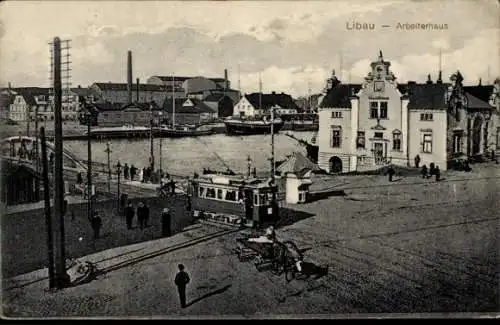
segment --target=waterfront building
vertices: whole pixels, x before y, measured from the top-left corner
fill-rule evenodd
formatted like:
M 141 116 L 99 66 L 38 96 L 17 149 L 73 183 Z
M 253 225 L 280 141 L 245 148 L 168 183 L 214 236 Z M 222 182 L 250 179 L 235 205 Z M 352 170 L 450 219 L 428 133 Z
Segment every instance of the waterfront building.
M 173 98 L 167 98 L 162 105 L 164 115 L 168 120 L 170 124 L 175 120 L 175 125 L 184 124 L 197 124 L 212 121 L 218 118 L 218 110 L 209 106 L 204 102 L 196 98 L 175 98 L 175 118 L 174 113 Z
M 484 135 L 487 117 L 494 110 L 493 106 L 471 94 L 466 92 L 462 84 L 463 79 L 459 72 L 453 75 L 449 84 L 441 82 L 441 72 L 435 84 L 428 76 L 427 82 L 421 84 L 411 81 L 406 84 L 398 84 L 394 75 L 390 70 L 390 62 L 384 60 L 381 52 L 377 60 L 371 63 L 371 70 L 362 84 L 344 84 L 336 78 L 335 71 L 328 80 L 319 109 L 319 123 L 318 140 L 319 148 L 318 163 L 321 168 L 332 173 L 371 170 L 391 164 L 403 166 L 413 166 L 415 157 L 420 156 L 420 165 L 433 163 L 443 170 L 447 169 L 448 161 L 458 154 L 466 154 L 470 156 L 483 153 L 485 148 Z
M 86 124 L 84 115 L 88 111 L 90 111 L 94 120 L 93 124 L 106 127 L 130 125 L 137 126 L 149 126 L 152 118 L 156 125 L 162 118 L 162 110 L 155 102 L 145 103 L 134 103 L 126 104 L 122 103 L 100 102 L 96 102 L 92 103 L 87 103 L 84 109 L 81 110 L 79 118 L 82 124 Z
M 263 115 L 267 115 L 270 113 L 270 109 L 273 108 L 278 115 L 280 111 L 281 113 L 291 112 L 298 113 L 299 108 L 291 96 L 282 92 L 280 93 L 273 92 L 270 94 L 265 94 L 257 93 L 245 94 L 234 106 L 233 116 L 246 117 L 258 117 Z
M 107 83 L 95 82 L 90 87 L 95 94 L 98 102 L 127 103 L 130 95 L 127 87 L 127 83 L 113 83 L 109 82 Z M 131 87 L 132 97 L 133 101 L 141 103 L 154 101 L 157 106 L 161 106 L 168 94 L 168 90 L 165 86 L 150 84 L 139 84 L 139 88 L 136 84 L 132 84 Z
M 206 90 L 223 89 L 230 89 L 230 82 L 227 77 L 227 69 L 224 72 L 225 78 L 208 78 L 201 76 L 188 77 L 184 76 L 153 76 L 147 79 L 147 84 L 163 86 L 168 87 L 169 97 L 172 97 L 172 88 L 175 92 L 175 96 L 186 97 L 188 94 Z

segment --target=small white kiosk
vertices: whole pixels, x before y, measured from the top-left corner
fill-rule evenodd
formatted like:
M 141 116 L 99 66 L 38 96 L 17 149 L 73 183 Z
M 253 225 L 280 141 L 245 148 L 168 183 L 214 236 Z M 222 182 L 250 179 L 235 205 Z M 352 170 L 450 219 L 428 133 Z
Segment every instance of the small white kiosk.
M 299 152 L 294 152 L 290 157 L 277 168 L 277 170 L 284 181 L 286 195 L 285 196 L 286 203 L 295 204 L 307 202 L 307 195 L 309 192 L 309 188 L 312 183 L 311 175 L 313 171 L 319 170 L 319 167 L 313 163 Z

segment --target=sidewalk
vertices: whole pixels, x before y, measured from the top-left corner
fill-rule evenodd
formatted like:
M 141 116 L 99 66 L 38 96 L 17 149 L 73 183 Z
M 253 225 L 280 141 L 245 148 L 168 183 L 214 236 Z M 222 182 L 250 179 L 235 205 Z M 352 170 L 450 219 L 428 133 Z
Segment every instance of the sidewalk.
M 127 285 L 122 277 L 138 277 L 142 276 L 136 273 L 136 263 L 142 263 L 141 269 L 151 260 L 159 256 L 171 255 L 180 262 L 185 258 L 189 259 L 189 253 L 185 253 L 186 249 L 198 251 L 195 247 L 199 244 L 204 245 L 225 236 L 229 236 L 240 230 L 230 230 L 207 225 L 196 224 L 185 229 L 180 233 L 171 237 L 110 249 L 77 259 L 83 262 L 87 261 L 96 265 L 98 272 L 97 278 L 89 283 L 50 293 L 48 291 L 48 272 L 46 268 L 11 278 L 3 279 L 2 283 L 3 295 L 3 315 L 9 317 L 40 317 L 63 316 L 97 316 L 94 304 L 88 300 L 93 300 L 100 305 L 110 299 L 119 299 L 121 290 L 130 289 L 123 287 Z M 156 275 L 164 280 L 159 280 L 168 283 L 178 263 L 174 262 L 166 269 Z M 171 293 L 163 303 L 178 311 L 178 299 L 175 292 L 170 289 Z M 169 275 L 162 275 L 166 270 Z M 79 299 L 81 303 L 73 303 Z M 144 299 L 148 297 L 137 297 Z

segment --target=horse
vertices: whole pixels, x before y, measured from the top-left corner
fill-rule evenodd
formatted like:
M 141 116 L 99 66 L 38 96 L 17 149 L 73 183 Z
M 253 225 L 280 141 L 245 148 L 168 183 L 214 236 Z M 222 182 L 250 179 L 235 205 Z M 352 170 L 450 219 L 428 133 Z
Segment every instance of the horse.
M 273 253 L 274 257 L 273 262 L 273 268 L 278 274 L 284 272 L 287 279 L 289 282 L 289 271 L 292 275 L 297 272 L 300 273 L 302 272 L 303 257 L 302 253 L 295 243 L 288 241 L 282 242 L 275 242 L 273 245 Z

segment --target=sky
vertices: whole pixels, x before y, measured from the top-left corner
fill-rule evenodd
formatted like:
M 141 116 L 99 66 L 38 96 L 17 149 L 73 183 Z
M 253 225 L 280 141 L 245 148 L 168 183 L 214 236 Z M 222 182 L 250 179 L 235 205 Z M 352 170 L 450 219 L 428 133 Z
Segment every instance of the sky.
M 379 51 L 383 52 L 384 59 L 391 62 L 391 69 L 400 84 L 412 80 L 424 83 L 429 73 L 435 81 L 439 67 L 440 52 L 444 80 L 448 80 L 450 75 L 459 69 L 467 84 L 477 84 L 480 77 L 484 85 L 500 75 L 500 8 L 498 0 L 413 0 L 249 1 L 27 1 L 7 0 L 0 3 L 0 85 L 5 87 L 9 81 L 14 86 L 49 86 L 50 56 L 48 43 L 55 37 L 71 40 L 72 85 L 86 87 L 95 82 L 126 82 L 127 51 L 131 49 L 133 57 L 133 80 L 140 78 L 141 82 L 154 75 L 222 77 L 226 68 L 233 88 L 240 89 L 245 93 L 258 91 L 260 75 L 263 92 L 283 92 L 298 96 L 321 92 L 328 77 L 336 70 L 336 75 L 344 83 L 361 83 L 370 70 L 370 63 L 378 58 Z M 398 24 L 434 24 L 445 28 L 433 30 L 405 30 L 396 28 Z M 352 30 L 347 28 L 356 23 L 374 24 L 373 30 Z

